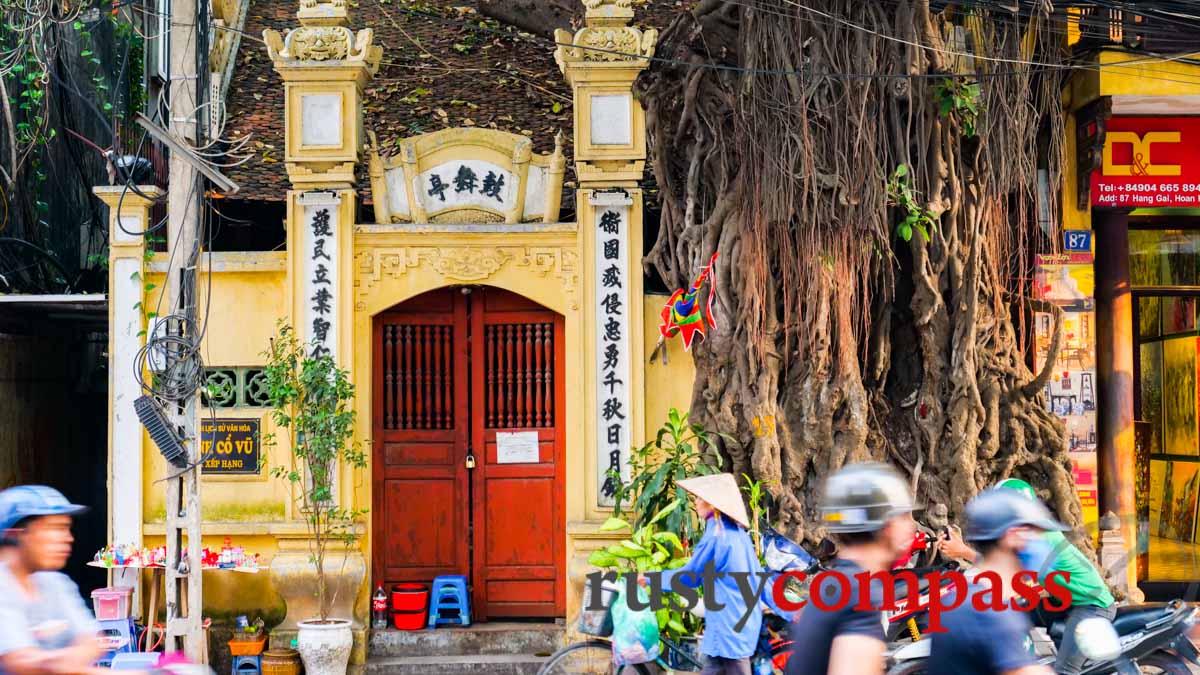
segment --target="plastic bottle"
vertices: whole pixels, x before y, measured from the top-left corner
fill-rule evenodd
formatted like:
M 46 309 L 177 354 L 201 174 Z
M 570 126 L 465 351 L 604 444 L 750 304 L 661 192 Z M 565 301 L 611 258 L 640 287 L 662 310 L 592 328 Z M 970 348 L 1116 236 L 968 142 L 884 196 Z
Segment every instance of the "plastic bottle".
M 378 630 L 386 629 L 388 625 L 387 599 L 387 595 L 382 586 L 383 585 L 379 585 L 372 598 L 372 628 Z

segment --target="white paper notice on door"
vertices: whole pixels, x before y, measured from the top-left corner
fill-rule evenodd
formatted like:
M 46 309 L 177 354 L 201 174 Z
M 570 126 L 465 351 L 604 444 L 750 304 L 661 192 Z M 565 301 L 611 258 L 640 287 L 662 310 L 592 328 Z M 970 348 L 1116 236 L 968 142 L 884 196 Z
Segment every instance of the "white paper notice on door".
M 538 432 L 497 432 L 496 436 L 497 452 L 497 464 L 534 463 L 539 463 L 539 455 Z

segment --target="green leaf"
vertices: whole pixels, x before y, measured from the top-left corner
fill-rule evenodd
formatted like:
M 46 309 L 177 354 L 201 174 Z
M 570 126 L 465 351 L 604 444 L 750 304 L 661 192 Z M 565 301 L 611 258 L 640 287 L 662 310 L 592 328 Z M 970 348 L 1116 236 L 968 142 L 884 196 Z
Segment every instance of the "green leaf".
M 895 177 L 900 178 L 906 176 L 908 172 L 908 168 L 906 164 L 901 164 L 896 167 L 894 174 Z
M 622 519 L 614 517 L 610 517 L 606 521 L 600 528 L 600 531 L 612 531 L 622 529 L 626 529 L 630 527 L 629 523 Z
M 639 552 L 644 554 L 649 552 L 642 546 L 631 540 L 626 539 L 620 542 L 619 546 Z
M 562 109 L 562 104 L 556 101 L 552 104 L 551 109 L 553 113 L 560 113 Z
M 665 517 L 679 507 L 681 501 L 677 498 L 665 507 L 661 509 L 648 521 L 648 525 L 652 525 L 663 519 Z
M 673 618 L 668 621 L 667 626 L 670 630 L 678 635 L 686 634 L 688 632 L 682 623 L 677 619 Z
M 897 232 L 901 239 L 902 239 L 906 242 L 910 241 L 912 236 L 912 228 L 910 225 L 902 224 L 897 228 Z
M 622 545 L 614 545 L 605 549 L 609 554 L 618 558 L 629 559 L 633 559 L 644 555 L 644 552 L 627 548 Z
M 597 550 L 592 552 L 588 559 L 588 563 L 596 567 L 605 568 L 616 566 L 618 559 L 613 555 L 603 550 Z
M 671 531 L 664 531 L 653 534 L 653 537 L 656 542 L 661 542 L 670 543 L 676 551 L 683 551 L 683 546 L 681 541 L 676 533 Z

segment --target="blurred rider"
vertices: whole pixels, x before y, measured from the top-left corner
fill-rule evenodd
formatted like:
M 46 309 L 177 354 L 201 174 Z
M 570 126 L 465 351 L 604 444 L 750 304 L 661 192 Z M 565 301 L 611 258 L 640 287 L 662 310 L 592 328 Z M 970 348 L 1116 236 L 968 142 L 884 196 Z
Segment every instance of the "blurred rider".
M 1034 569 L 1038 563 L 1038 542 L 1043 532 L 1064 530 L 1040 502 L 1030 500 L 1016 491 L 1008 488 L 993 488 L 978 495 L 966 507 L 967 539 L 981 555 L 978 566 L 979 573 L 968 587 L 965 601 L 943 615 L 942 622 L 949 630 L 933 635 L 930 657 L 926 664 L 926 675 L 1050 675 L 1052 670 L 1037 664 L 1037 657 L 1026 645 L 1032 625 L 1026 613 L 1010 606 L 1019 599 L 1011 581 L 1022 571 Z M 997 596 L 1006 609 L 998 610 L 988 605 L 978 609 L 972 599 L 984 594 Z M 988 572 L 994 573 L 999 588 L 994 587 Z
M 83 600 L 75 583 L 59 571 L 64 567 L 72 550 L 71 518 L 87 508 L 72 504 L 59 491 L 43 486 L 18 486 L 0 492 L 0 535 L 8 545 L 0 547 L 4 552 L 0 562 L 0 675 L 86 674 L 92 675 L 111 671 L 92 667 L 102 652 L 98 637 L 99 627 Z
M 870 586 L 871 604 L 866 608 L 857 610 L 862 575 L 887 571 L 894 560 L 907 551 L 916 527 L 912 517 L 913 499 L 906 481 L 892 468 L 883 464 L 847 465 L 827 479 L 821 504 L 823 523 L 839 544 L 838 554 L 829 567 L 831 572 L 840 573 L 848 583 L 848 593 L 840 581 L 826 579 L 810 588 L 810 596 L 820 593 L 828 606 L 845 605 L 837 610 L 823 611 L 811 601 L 804 606 L 792 628 L 793 651 L 788 661 L 786 675 L 880 675 L 884 672 L 886 640 L 880 608 L 883 597 L 881 582 L 875 579 Z M 838 596 L 852 598 L 849 603 L 838 603 Z
M 1071 606 L 1067 613 L 1065 630 L 1062 642 L 1058 649 L 1055 666 L 1056 674 L 1077 675 L 1081 673 L 1087 659 L 1080 650 L 1076 638 L 1076 626 L 1086 618 L 1103 618 L 1111 623 L 1116 613 L 1115 601 L 1100 572 L 1087 557 L 1058 531 L 1047 531 L 1036 541 L 1030 543 L 1032 558 L 1037 560 L 1036 570 L 1041 582 L 1053 571 L 1062 571 L 1070 575 L 1060 582 L 1071 594 Z M 950 557 L 973 561 L 980 560 L 979 552 L 967 545 L 955 531 L 939 543 L 941 551 Z M 997 487 L 1008 488 L 1016 491 L 1031 501 L 1038 501 L 1033 487 L 1023 480 L 1012 478 L 1000 482 Z

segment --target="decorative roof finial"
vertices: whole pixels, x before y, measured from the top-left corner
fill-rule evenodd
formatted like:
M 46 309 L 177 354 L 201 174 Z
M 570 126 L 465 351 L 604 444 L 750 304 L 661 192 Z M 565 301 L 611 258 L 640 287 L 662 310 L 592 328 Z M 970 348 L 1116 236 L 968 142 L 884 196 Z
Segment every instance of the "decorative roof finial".
M 634 13 L 632 6 L 634 0 L 582 0 L 586 9 L 585 16 L 585 23 L 589 26 L 625 26 L 632 20 Z

